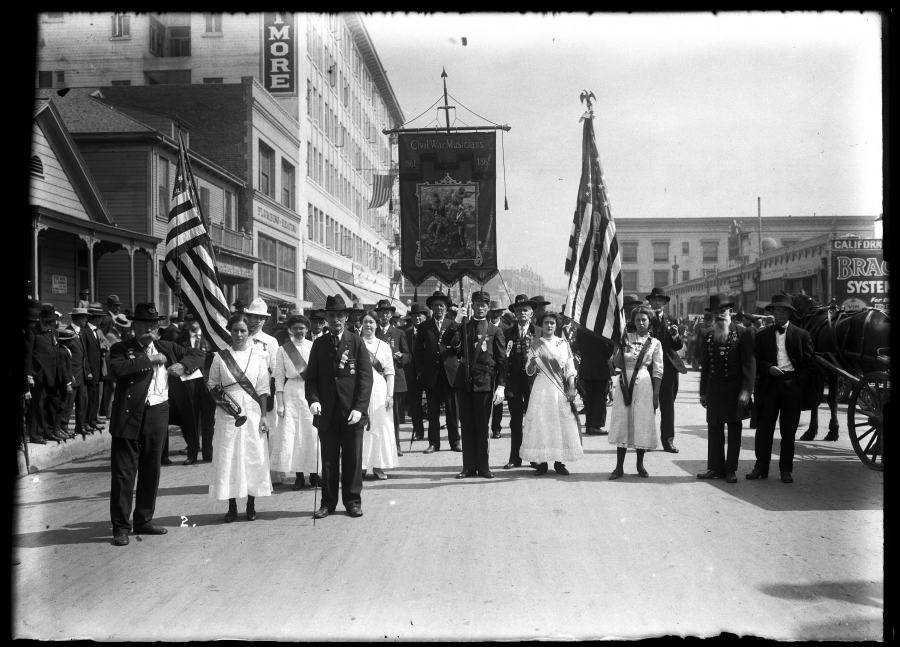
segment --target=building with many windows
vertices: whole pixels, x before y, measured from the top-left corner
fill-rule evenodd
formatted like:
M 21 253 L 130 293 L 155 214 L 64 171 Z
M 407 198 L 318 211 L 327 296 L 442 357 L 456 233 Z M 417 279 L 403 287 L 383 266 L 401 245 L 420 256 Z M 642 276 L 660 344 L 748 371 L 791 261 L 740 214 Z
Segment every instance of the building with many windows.
M 39 15 L 36 85 L 46 88 L 138 86 L 232 85 L 252 76 L 272 101 L 257 96 L 254 110 L 284 113 L 297 123 L 295 132 L 281 134 L 297 140 L 295 151 L 280 150 L 262 135 L 249 143 L 256 163 L 251 174 L 253 191 L 253 232 L 259 258 L 253 294 L 267 299 L 272 306 L 288 303 L 322 305 L 325 294 L 342 293 L 369 305 L 386 296 L 398 297 L 395 217 L 386 205 L 369 210 L 373 174 L 386 174 L 392 169 L 390 141 L 381 130 L 403 124 L 403 114 L 360 15 L 269 13 L 243 14 L 134 13 L 130 12 L 86 13 L 47 12 Z M 286 200 L 300 216 L 297 220 L 282 212 Z M 295 265 L 296 294 L 290 295 L 291 265 Z M 287 190 L 293 171 L 296 191 Z

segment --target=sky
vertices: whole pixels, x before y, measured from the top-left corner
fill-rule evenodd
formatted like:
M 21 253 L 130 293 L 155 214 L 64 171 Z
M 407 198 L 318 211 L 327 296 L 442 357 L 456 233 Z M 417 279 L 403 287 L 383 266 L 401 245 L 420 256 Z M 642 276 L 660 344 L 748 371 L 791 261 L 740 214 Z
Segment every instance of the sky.
M 365 23 L 410 128 L 444 125 L 436 108 L 413 120 L 443 94 L 441 72 L 445 68 L 457 126 L 497 123 L 512 127 L 503 137 L 509 210 L 503 211 L 503 166 L 498 163 L 497 239 L 500 268 L 530 266 L 553 288 L 565 288 L 563 267 L 576 199 L 581 163 L 581 91 L 593 91 L 597 144 L 614 220 L 635 217 L 756 217 L 758 195 L 763 217 L 794 215 L 876 215 L 883 212 L 881 18 L 877 13 L 744 12 L 669 14 L 366 14 Z

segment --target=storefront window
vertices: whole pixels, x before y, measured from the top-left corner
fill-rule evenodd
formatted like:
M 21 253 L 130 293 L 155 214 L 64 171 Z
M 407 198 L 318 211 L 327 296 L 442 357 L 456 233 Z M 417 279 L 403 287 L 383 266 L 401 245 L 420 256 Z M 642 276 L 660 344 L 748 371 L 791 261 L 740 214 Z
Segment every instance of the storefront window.
M 259 287 L 291 295 L 296 295 L 296 248 L 270 237 L 260 234 L 258 238 L 258 267 Z

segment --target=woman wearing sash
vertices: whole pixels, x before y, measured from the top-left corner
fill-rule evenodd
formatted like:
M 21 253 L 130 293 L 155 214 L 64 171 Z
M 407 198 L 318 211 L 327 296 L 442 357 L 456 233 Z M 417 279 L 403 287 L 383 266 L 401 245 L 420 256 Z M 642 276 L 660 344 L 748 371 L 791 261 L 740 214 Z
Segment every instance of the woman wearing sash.
M 537 475 L 547 474 L 549 461 L 554 461 L 554 470 L 561 475 L 569 475 L 565 463 L 580 459 L 583 455 L 578 422 L 572 403 L 576 396 L 575 382 L 576 372 L 573 355 L 567 339 L 556 335 L 559 324 L 558 314 L 546 311 L 536 323 L 542 334 L 532 342 L 527 354 L 526 374 L 530 376 L 536 376 L 533 382 L 523 423 L 522 444 L 519 453 L 523 461 L 528 461 L 535 466 Z
M 299 490 L 305 487 L 304 474 L 309 474 L 311 486 L 318 471 L 317 455 L 317 434 L 305 395 L 305 373 L 312 344 L 305 336 L 310 327 L 309 319 L 302 315 L 291 315 L 285 324 L 291 337 L 277 351 L 274 375 L 277 421 L 277 427 L 271 439 L 270 469 L 274 472 L 286 473 L 293 472 L 297 475 L 292 489 Z
M 651 311 L 645 306 L 638 306 L 631 312 L 631 319 L 636 331 L 626 333 L 626 343 L 613 355 L 618 378 L 613 381 L 614 386 L 613 405 L 610 413 L 609 442 L 617 446 L 617 464 L 608 479 L 613 480 L 623 476 L 623 464 L 628 446 L 636 450 L 638 475 L 645 478 L 649 476 L 643 465 L 644 451 L 656 449 L 657 445 L 656 413 L 659 406 L 659 392 L 663 371 L 663 357 L 661 343 L 649 334 Z
M 395 439 L 392 408 L 393 404 L 394 368 L 393 357 L 390 344 L 376 337 L 377 318 L 374 312 L 368 312 L 363 317 L 361 323 L 361 336 L 370 355 L 373 371 L 373 382 L 368 412 L 369 424 L 363 435 L 362 467 L 364 473 L 371 466 L 375 477 L 381 480 L 388 479 L 383 469 L 396 467 L 397 448 Z
M 215 353 L 209 372 L 208 386 L 217 403 L 213 440 L 212 479 L 209 490 L 210 497 L 219 500 L 228 500 L 229 506 L 224 522 L 233 522 L 237 517 L 237 498 L 247 497 L 246 513 L 248 522 L 256 519 L 255 498 L 272 494 L 266 436 L 268 429 L 265 418 L 261 413 L 265 409 L 269 391 L 268 357 L 252 347 L 246 314 L 238 313 L 230 318 L 227 325 L 232 337 L 232 347 Z M 247 420 L 238 427 L 234 414 L 222 407 L 223 399 L 214 395 L 219 385 L 225 390 L 225 400 L 235 402 Z

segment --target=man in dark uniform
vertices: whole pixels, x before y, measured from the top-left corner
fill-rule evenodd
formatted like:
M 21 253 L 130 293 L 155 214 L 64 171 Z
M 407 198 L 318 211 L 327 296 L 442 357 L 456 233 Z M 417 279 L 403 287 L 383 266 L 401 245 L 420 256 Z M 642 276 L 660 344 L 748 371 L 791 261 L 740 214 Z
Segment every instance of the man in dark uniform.
M 507 310 L 498 301 L 492 300 L 488 308 L 487 319 L 491 324 L 500 328 L 504 335 L 504 339 L 508 339 L 507 333 L 508 327 L 506 323 L 502 320 L 501 315 Z M 491 437 L 498 440 L 501 436 L 503 411 L 504 407 L 502 402 L 493 406 L 491 416 Z
M 75 307 L 69 314 L 71 322 L 70 328 L 76 337 L 69 347 L 72 356 L 71 360 L 73 376 L 73 391 L 71 397 L 71 406 L 67 406 L 67 415 L 74 406 L 75 422 L 74 433 L 84 435 L 94 431 L 86 426 L 87 396 L 87 381 L 92 377 L 87 361 L 82 330 L 86 327 L 88 310 L 85 308 Z
M 462 451 L 459 437 L 456 394 L 453 387 L 458 367 L 458 360 L 455 353 L 442 341 L 448 330 L 455 330 L 457 324 L 446 315 L 452 301 L 439 289 L 426 299 L 426 304 L 433 313 L 433 318 L 419 324 L 414 352 L 416 359 L 416 367 L 419 372 L 419 384 L 425 389 L 428 407 L 428 440 L 429 444 L 424 453 L 431 453 L 440 450 L 440 408 L 443 403 L 446 413 L 445 418 L 449 442 L 453 451 Z
M 528 351 L 537 334 L 536 327 L 533 323 L 532 316 L 536 306 L 534 301 L 530 299 L 524 294 L 518 294 L 508 308 L 515 314 L 516 323 L 504 331 L 507 364 L 505 396 L 509 405 L 511 447 L 508 461 L 502 468 L 507 469 L 521 466 L 522 462 L 519 454 L 522 441 L 523 420 L 528 404 L 533 378 L 526 373 Z
M 453 349 L 460 362 L 454 385 L 457 391 L 462 431 L 463 468 L 456 478 L 466 478 L 477 474 L 485 478 L 494 478 L 489 466 L 488 438 L 491 406 L 503 401 L 506 369 L 505 342 L 500 328 L 487 322 L 486 316 L 490 301 L 488 293 L 476 290 L 472 295 L 473 319 L 444 332 L 443 339 L 445 344 Z
M 775 325 L 761 329 L 755 339 L 755 354 L 758 370 L 758 377 L 756 394 L 757 410 L 757 427 L 755 437 L 756 462 L 752 471 L 745 476 L 749 480 L 767 478 L 771 456 L 772 444 L 776 420 L 780 420 L 779 424 L 781 437 L 779 467 L 782 483 L 793 483 L 792 477 L 795 436 L 801 411 L 811 395 L 815 397 L 814 378 L 814 348 L 810 334 L 804 329 L 789 323 L 789 317 L 796 312 L 787 295 L 775 294 L 766 309 L 774 315 Z
M 407 384 L 407 400 L 406 405 L 413 425 L 413 437 L 417 440 L 422 440 L 424 436 L 422 397 L 424 389 L 419 379 L 421 372 L 415 352 L 412 352 L 410 360 L 404 367 L 405 376 Z M 409 308 L 410 325 L 404 332 L 409 350 L 414 350 L 416 346 L 419 325 L 427 319 L 428 310 L 415 301 Z
M 114 344 L 110 350 L 109 363 L 116 385 L 110 422 L 111 446 L 111 477 L 110 512 L 113 529 L 113 545 L 127 546 L 129 533 L 156 535 L 166 534 L 166 529 L 152 523 L 158 488 L 163 442 L 167 432 L 169 410 L 168 391 L 168 377 L 189 374 L 198 368 L 204 359 L 199 351 L 187 350 L 175 343 L 160 340 L 155 333 L 160 317 L 153 303 L 140 303 L 135 306 L 133 318 L 134 338 Z M 130 523 L 135 479 L 137 479 L 137 491 L 134 500 L 134 526 Z
M 398 456 L 402 456 L 399 434 L 400 418 L 400 411 L 404 407 L 407 389 L 406 377 L 404 367 L 411 361 L 411 354 L 404 331 L 391 324 L 391 318 L 396 309 L 387 299 L 381 299 L 376 305 L 375 311 L 378 318 L 378 324 L 375 331 L 375 336 L 390 346 L 393 358 L 395 372 L 394 376 L 393 411 L 394 427 Z
M 319 520 L 334 512 L 338 501 L 338 489 L 340 483 L 343 505 L 351 517 L 362 517 L 361 499 L 362 481 L 362 444 L 373 380 L 372 367 L 368 351 L 362 338 L 346 329 L 349 310 L 341 295 L 327 296 L 325 307 L 330 332 L 314 340 L 307 366 L 305 392 L 320 440 L 322 464 L 322 503 L 313 516 Z
M 578 368 L 578 379 L 582 386 L 585 412 L 586 435 L 606 435 L 607 398 L 611 376 L 610 361 L 614 348 L 613 343 L 609 340 L 599 336 L 579 326 L 575 335 L 575 349 L 579 357 Z
M 660 427 L 661 446 L 665 452 L 679 453 L 674 444 L 674 403 L 678 392 L 679 374 L 688 372 L 683 361 L 676 352 L 684 345 L 675 322 L 663 311 L 670 299 L 661 288 L 654 287 L 646 298 L 655 315 L 651 321 L 650 334 L 660 341 L 662 346 L 664 371 L 659 393 Z
M 39 327 L 34 336 L 31 357 L 30 373 L 34 383 L 31 391 L 32 397 L 29 413 L 28 428 L 30 442 L 44 444 L 48 440 L 62 441 L 67 439 L 57 428 L 59 413 L 65 398 L 65 387 L 66 381 L 61 363 L 56 332 L 56 324 L 58 317 L 53 304 L 43 303 L 39 313 Z
M 723 477 L 728 483 L 737 483 L 736 473 L 741 445 L 742 419 L 749 416 L 749 403 L 754 384 L 756 368 L 754 353 L 754 342 L 752 332 L 732 321 L 731 308 L 735 305 L 723 294 L 710 296 L 709 310 L 716 313 L 714 326 L 704 339 L 700 339 L 701 369 L 699 393 L 700 404 L 705 407 L 708 430 L 708 454 L 707 471 L 696 475 L 700 479 L 710 479 Z M 725 452 L 725 425 L 728 429 L 727 440 L 727 459 Z

